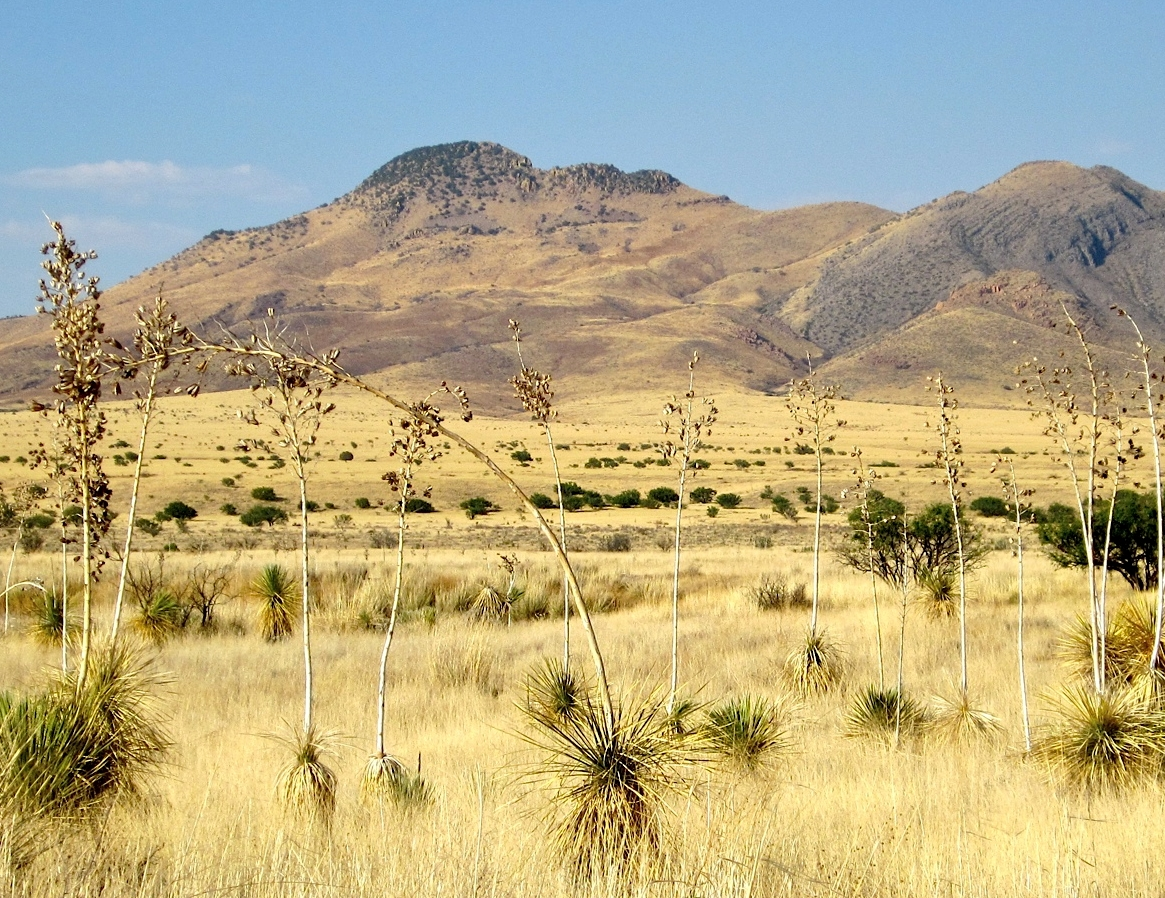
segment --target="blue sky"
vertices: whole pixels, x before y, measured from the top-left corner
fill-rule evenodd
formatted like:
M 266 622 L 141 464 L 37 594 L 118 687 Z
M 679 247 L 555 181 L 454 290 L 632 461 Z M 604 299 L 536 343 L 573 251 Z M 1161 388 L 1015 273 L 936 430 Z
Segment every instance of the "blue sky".
M 393 156 L 416 146 L 463 139 L 494 140 L 527 155 L 540 167 L 590 161 L 665 169 L 691 185 L 763 209 L 836 199 L 862 200 L 901 211 L 956 189 L 973 190 L 1026 160 L 1051 158 L 1117 167 L 1150 186 L 1165 190 L 1165 5 L 1158 2 L 763 2 L 381 2 L 97 2 L 5 3 L 0 18 L 0 315 L 29 313 L 36 297 L 40 243 L 51 236 L 43 215 L 62 218 L 82 246 L 100 252 L 91 269 L 107 287 L 180 250 L 211 230 L 264 224 L 332 200 Z

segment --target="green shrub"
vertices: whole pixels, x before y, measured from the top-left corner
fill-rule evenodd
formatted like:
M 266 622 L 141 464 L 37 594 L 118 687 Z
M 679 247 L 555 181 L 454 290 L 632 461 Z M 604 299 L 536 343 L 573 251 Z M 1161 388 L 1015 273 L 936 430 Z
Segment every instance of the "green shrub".
M 707 504 L 715 498 L 717 491 L 710 487 L 698 487 L 691 490 L 689 494 L 690 500 L 698 504 Z
M 235 478 L 231 477 L 224 477 L 221 482 L 225 486 L 229 488 L 233 488 L 236 484 Z
M 970 509 L 985 517 L 1008 517 L 1010 512 L 1008 505 L 1002 498 L 995 496 L 981 496 L 973 500 L 970 504 Z
M 713 505 L 708 505 L 706 508 L 706 513 L 709 518 L 714 518 L 718 515 L 720 510 L 719 506 Z
M 715 497 L 716 504 L 725 509 L 730 509 L 738 507 L 741 501 L 741 497 L 737 494 L 733 493 L 721 493 Z
M 137 518 L 134 523 L 135 528 L 148 535 L 153 536 L 157 536 L 162 530 L 162 523 L 157 521 L 151 520 L 147 518 Z
M 362 509 L 367 509 L 371 508 L 371 501 L 366 497 L 357 497 L 354 502 L 355 507 Z
M 531 502 L 538 508 L 543 510 L 555 508 L 557 503 L 548 495 L 541 493 L 533 493 L 530 497 Z
M 662 505 L 667 505 L 679 502 L 679 494 L 670 487 L 662 486 L 651 489 L 647 494 L 648 498 Z
M 53 515 L 42 512 L 38 512 L 27 517 L 24 522 L 25 529 L 46 529 L 54 523 L 54 519 Z
M 249 527 L 257 527 L 262 524 L 266 524 L 271 527 L 278 523 L 284 523 L 288 517 L 287 512 L 281 508 L 269 505 L 254 505 L 240 516 L 240 522 Z
M 632 447 L 629 443 L 622 442 L 617 445 L 617 451 L 625 452 L 630 451 Z
M 510 457 L 516 461 L 525 464 L 533 461 L 533 457 L 531 453 L 525 449 L 519 449 L 510 453 Z
M 273 488 L 269 486 L 259 486 L 251 489 L 251 498 L 261 502 L 267 502 L 282 501 Z
M 220 508 L 220 512 L 225 515 L 232 516 L 237 516 L 238 512 L 236 506 L 231 503 L 224 503 Z
M 353 460 L 354 456 L 352 452 L 347 450 L 339 452 L 339 460 L 347 462 Z
M 480 515 L 484 515 L 499 510 L 499 507 L 495 505 L 492 501 L 484 497 L 479 496 L 466 499 L 461 502 L 459 507 L 463 509 L 471 520 Z
M 796 521 L 798 516 L 797 508 L 790 499 L 783 494 L 779 493 L 772 497 L 771 504 L 773 511 L 792 521 Z
M 431 502 L 426 499 L 419 497 L 414 497 L 407 500 L 405 507 L 406 513 L 417 514 L 424 514 L 433 513 L 435 509 Z
M 191 520 L 197 517 L 198 513 L 195 508 L 180 500 L 176 500 L 167 504 L 163 510 L 169 519 L 180 521 L 186 521 Z
M 630 508 L 640 505 L 641 495 L 637 489 L 628 489 L 610 497 L 609 500 L 612 505 L 622 508 Z

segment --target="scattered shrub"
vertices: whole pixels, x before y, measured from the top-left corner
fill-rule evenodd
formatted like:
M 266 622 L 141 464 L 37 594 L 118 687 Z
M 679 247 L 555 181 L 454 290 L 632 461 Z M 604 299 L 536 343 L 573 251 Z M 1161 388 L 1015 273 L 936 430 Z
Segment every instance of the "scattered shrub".
M 510 454 L 511 459 L 521 463 L 526 464 L 533 461 L 533 457 L 531 453 L 525 449 L 520 449 L 512 452 Z
M 707 504 L 715 498 L 717 491 L 710 487 L 698 487 L 689 491 L 689 497 L 692 502 L 699 504 Z
M 554 499 L 545 494 L 536 492 L 530 495 L 531 502 L 538 508 L 543 510 L 555 508 L 557 504 Z
M 970 509 L 985 517 L 1010 517 L 1010 510 L 1008 504 L 1001 497 L 991 496 L 981 496 L 973 500 L 970 504 Z
M 668 505 L 678 503 L 680 496 L 673 488 L 665 486 L 659 486 L 648 491 L 647 497 L 660 505 Z
M 796 521 L 798 517 L 798 513 L 796 507 L 790 499 L 782 493 L 772 496 L 771 503 L 772 511 L 781 515 L 791 521 Z
M 198 516 L 197 510 L 193 507 L 179 500 L 176 500 L 169 503 L 164 507 L 163 512 L 168 518 L 178 521 L 186 521 L 194 519 Z
M 234 517 L 238 515 L 238 511 L 235 505 L 228 502 L 220 506 L 220 512 L 225 515 Z
M 156 536 L 161 533 L 163 527 L 161 522 L 144 518 L 137 518 L 134 522 L 135 528 L 150 536 Z
M 628 489 L 609 497 L 610 504 L 620 508 L 629 508 L 639 506 L 641 499 L 641 495 L 639 491 L 635 489 Z
M 716 504 L 725 509 L 732 509 L 738 507 L 741 501 L 741 497 L 737 494 L 733 493 L 721 493 L 715 497 Z
M 344 450 L 339 453 L 339 460 L 347 462 L 353 460 L 354 456 L 352 452 L 348 450 Z
M 264 523 L 273 528 L 276 524 L 286 522 L 288 518 L 287 512 L 281 508 L 269 505 L 254 505 L 240 516 L 240 522 L 249 527 L 257 527 Z
M 795 607 L 809 607 L 805 583 L 792 583 L 786 575 L 780 574 L 763 575 L 756 585 L 748 588 L 747 593 L 750 600 L 759 610 L 777 610 Z
M 365 510 L 371 508 L 371 501 L 366 497 L 359 497 L 355 499 L 354 504 L 356 508 Z
M 459 507 L 465 511 L 467 515 L 471 520 L 480 515 L 485 515 L 500 509 L 488 498 L 478 496 L 469 498 L 464 500 L 460 503 Z
M 273 488 L 269 486 L 259 486 L 251 489 L 251 498 L 263 502 L 267 502 L 282 501 Z
M 631 540 L 629 535 L 624 533 L 614 533 L 605 535 L 600 541 L 600 550 L 606 552 L 627 552 L 631 550 Z
M 435 512 L 435 508 L 429 500 L 419 497 L 411 497 L 406 501 L 405 508 L 406 513 L 413 514 L 427 514 Z

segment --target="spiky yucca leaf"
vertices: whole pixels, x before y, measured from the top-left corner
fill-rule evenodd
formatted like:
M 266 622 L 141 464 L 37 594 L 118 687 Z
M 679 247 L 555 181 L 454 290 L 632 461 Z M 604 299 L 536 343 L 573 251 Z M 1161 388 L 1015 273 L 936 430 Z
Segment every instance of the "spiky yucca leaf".
M 497 621 L 509 619 L 516 603 L 524 597 L 524 591 L 516 588 L 501 591 L 487 584 L 477 593 L 470 610 L 471 615 L 481 620 L 488 620 Z
M 46 645 L 60 646 L 63 634 L 64 610 L 63 602 L 55 590 L 47 590 L 35 597 L 33 603 L 33 616 L 28 630 L 36 641 Z M 77 622 L 71 619 L 68 623 L 68 633 L 73 634 L 77 628 Z
M 988 712 L 973 705 L 968 695 L 964 694 L 952 700 L 941 697 L 935 698 L 935 709 L 931 717 L 930 732 L 940 738 L 952 742 L 963 742 L 975 739 L 989 739 L 1001 734 L 1002 728 L 998 718 Z
M 585 682 L 557 659 L 549 659 L 527 677 L 526 713 L 532 717 L 543 718 L 548 721 L 565 720 L 580 712 L 583 705 L 592 702 L 590 690 Z
M 916 579 L 921 591 L 920 599 L 929 615 L 935 618 L 948 618 L 956 616 L 959 609 L 956 572 L 945 568 L 924 568 L 919 571 Z
M 704 732 L 711 751 L 732 765 L 748 771 L 753 771 L 777 759 L 788 751 L 790 744 L 786 728 L 782 725 L 780 710 L 775 704 L 759 696 L 746 695 L 739 698 L 728 699 L 710 708 L 707 712 Z
M 893 688 L 882 689 L 871 685 L 861 691 L 854 700 L 846 714 L 846 735 L 852 738 L 871 739 L 892 744 L 896 738 L 907 739 L 914 738 L 923 732 L 928 721 L 925 709 L 908 695 L 899 696 L 898 690 Z
M 88 675 L 79 687 L 75 673 L 63 676 L 48 692 L 23 698 L 0 693 L 0 810 L 43 817 L 79 814 L 120 795 L 139 793 L 147 776 L 160 764 L 170 744 L 153 707 L 153 693 L 160 680 L 151 674 L 142 656 L 125 645 L 99 648 L 91 654 Z
M 803 695 L 828 693 L 841 682 L 844 671 L 844 661 L 841 649 L 828 638 L 825 630 L 807 632 L 804 641 L 787 656 L 784 669 L 786 678 L 796 691 Z
M 669 732 L 678 737 L 685 738 L 695 734 L 699 726 L 694 722 L 697 714 L 705 706 L 693 698 L 681 696 L 677 696 L 665 716 L 665 723 Z
M 682 785 L 682 770 L 688 759 L 688 747 L 670 731 L 660 702 L 650 699 L 630 707 L 616 707 L 612 727 L 602 709 L 590 701 L 580 704 L 578 713 L 564 719 L 526 712 L 532 727 L 523 737 L 543 755 L 529 772 L 529 779 L 551 787 L 554 804 L 559 810 L 555 824 L 557 846 L 573 878 L 578 882 L 613 881 L 628 883 L 663 860 L 665 799 Z
M 281 641 L 292 634 L 295 606 L 299 599 L 298 589 L 287 571 L 279 565 L 273 564 L 266 566 L 251 584 L 251 594 L 260 601 L 260 627 L 265 639 L 271 642 Z
M 133 622 L 133 627 L 141 636 L 155 644 L 162 644 L 175 636 L 181 631 L 185 617 L 185 610 L 179 600 L 171 591 L 163 589 L 143 598 L 139 605 L 138 613 Z
M 334 773 L 323 760 L 331 751 L 332 736 L 317 731 L 314 727 L 305 731 L 296 731 L 292 737 L 286 741 L 293 751 L 292 758 L 280 773 L 277 783 L 277 792 L 285 807 L 293 813 L 311 822 L 329 826 L 334 813 L 337 781 Z
M 1093 677 L 1092 628 L 1090 617 L 1079 613 L 1065 629 L 1058 643 L 1057 653 L 1074 674 L 1091 683 Z M 1117 632 L 1114 623 L 1110 621 L 1105 638 L 1105 675 L 1108 682 L 1126 683 L 1129 662 L 1127 645 Z M 1145 655 L 1146 668 L 1149 655 Z
M 1159 711 L 1142 704 L 1134 694 L 1126 690 L 1099 695 L 1087 688 L 1078 686 L 1065 689 L 1054 701 L 1058 719 L 1039 736 L 1034 747 L 1035 755 L 1046 763 L 1054 774 L 1070 783 L 1092 791 L 1119 791 L 1159 775 L 1165 754 L 1165 716 Z
M 361 797 L 367 802 L 381 802 L 388 800 L 401 809 L 411 809 L 427 804 L 433 799 L 432 788 L 420 774 L 409 771 L 399 760 L 388 755 L 371 755 L 365 766 L 361 783 Z

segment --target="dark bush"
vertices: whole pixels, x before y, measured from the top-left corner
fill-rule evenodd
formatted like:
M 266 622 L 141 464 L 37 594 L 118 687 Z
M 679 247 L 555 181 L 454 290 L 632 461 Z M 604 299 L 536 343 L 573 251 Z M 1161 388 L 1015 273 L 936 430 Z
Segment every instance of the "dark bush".
M 609 497 L 610 503 L 616 507 L 625 508 L 637 507 L 640 503 L 641 495 L 637 489 L 629 489 Z
M 433 513 L 435 509 L 431 502 L 426 499 L 418 497 L 414 497 L 407 500 L 405 506 L 406 513 L 423 514 Z
M 237 516 L 238 512 L 236 506 L 231 503 L 224 503 L 220 508 L 220 512 L 225 515 L 232 516 Z
M 357 497 L 354 502 L 355 507 L 362 509 L 367 509 L 371 508 L 371 501 L 366 497 Z
M 262 524 L 266 524 L 271 527 L 278 523 L 284 523 L 288 517 L 287 512 L 281 508 L 269 505 L 254 505 L 240 516 L 240 522 L 249 527 L 257 527 Z
M 781 493 L 772 496 L 771 502 L 772 510 L 777 513 L 792 521 L 797 521 L 798 513 L 795 505 L 787 496 Z
M 137 518 L 134 523 L 135 528 L 148 535 L 153 536 L 157 536 L 162 530 L 162 524 L 157 521 L 151 520 L 147 518 Z
M 664 486 L 649 489 L 648 498 L 662 505 L 674 504 L 679 501 L 679 495 L 674 489 Z
M 723 508 L 728 509 L 736 508 L 741 503 L 741 498 L 738 494 L 732 493 L 721 493 L 715 497 L 716 504 Z
M 530 452 L 525 449 L 519 449 L 510 453 L 510 457 L 514 460 L 524 464 L 533 461 L 533 457 Z
M 499 510 L 499 507 L 495 505 L 492 501 L 484 497 L 472 497 L 462 501 L 459 507 L 466 511 L 467 515 L 471 520 L 480 515 L 484 515 Z
M 716 496 L 717 491 L 710 487 L 698 487 L 690 491 L 689 496 L 691 501 L 700 504 L 707 504 L 713 500 Z
M 1008 505 L 1001 497 L 993 496 L 981 496 L 973 500 L 970 504 L 970 509 L 985 517 L 1008 517 L 1010 513 Z
M 24 522 L 25 529 L 45 529 L 49 527 L 54 523 L 54 519 L 53 515 L 42 512 L 38 512 L 27 517 Z
M 354 456 L 352 452 L 347 450 L 339 452 L 339 460 L 347 462 L 353 460 Z
M 251 489 L 251 497 L 256 500 L 262 502 L 267 502 L 282 501 L 273 488 L 269 486 L 261 486 Z
M 175 500 L 167 504 L 163 510 L 167 517 L 174 520 L 183 521 L 192 520 L 198 516 L 197 510 L 191 506 L 180 500 Z
M 541 493 L 533 493 L 530 497 L 531 502 L 538 508 L 543 510 L 555 508 L 557 503 L 548 495 Z

